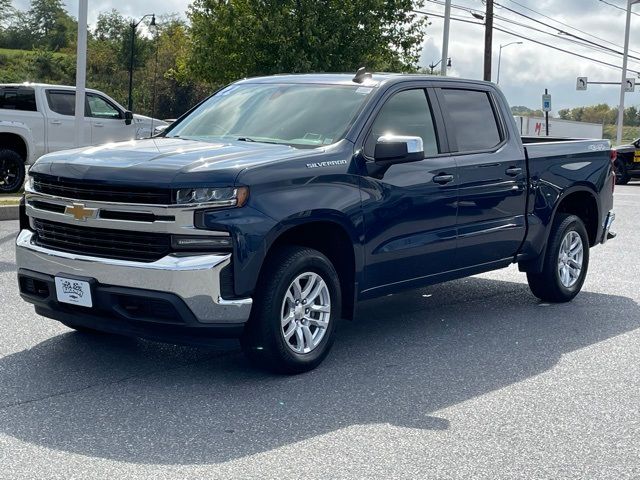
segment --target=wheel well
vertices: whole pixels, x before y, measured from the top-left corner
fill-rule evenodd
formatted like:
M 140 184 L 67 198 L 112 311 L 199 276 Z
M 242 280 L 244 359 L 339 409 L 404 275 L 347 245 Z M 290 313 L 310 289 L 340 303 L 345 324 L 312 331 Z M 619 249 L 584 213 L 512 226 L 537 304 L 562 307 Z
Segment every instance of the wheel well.
M 332 222 L 313 222 L 291 228 L 282 234 L 271 246 L 267 255 L 274 249 L 284 245 L 294 245 L 312 248 L 319 251 L 329 258 L 337 272 L 340 280 L 342 296 L 342 314 L 343 318 L 353 319 L 355 288 L 355 256 L 352 242 L 344 227 Z
M 598 220 L 599 215 L 597 203 L 594 197 L 591 193 L 584 191 L 571 193 L 563 199 L 558 207 L 557 212 L 575 215 L 579 217 L 585 225 L 588 234 L 590 246 L 594 246 L 597 242 Z
M 0 133 L 0 144 L 4 148 L 12 150 L 16 152 L 26 161 L 27 159 L 27 147 L 25 142 L 22 137 L 16 134 L 10 133 Z

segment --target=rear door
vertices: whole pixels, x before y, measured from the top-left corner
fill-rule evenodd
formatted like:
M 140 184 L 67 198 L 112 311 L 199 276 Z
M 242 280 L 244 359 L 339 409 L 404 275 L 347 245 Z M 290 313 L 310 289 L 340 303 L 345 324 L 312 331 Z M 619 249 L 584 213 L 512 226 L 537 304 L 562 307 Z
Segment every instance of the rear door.
M 123 112 L 114 104 L 104 97 L 95 93 L 87 93 L 89 113 L 91 117 L 92 144 L 97 145 L 107 143 L 134 139 L 135 135 L 135 124 L 126 125 Z
M 443 87 L 438 90 L 438 97 L 442 108 L 451 150 L 455 152 L 459 175 L 458 228 L 458 268 L 471 267 L 503 260 L 515 255 L 526 235 L 526 160 L 520 143 L 513 138 L 505 119 L 509 112 L 502 112 L 492 89 L 477 85 L 462 85 L 458 87 Z
M 426 283 L 431 277 L 454 268 L 456 251 L 457 171 L 454 158 L 447 154 L 441 117 L 435 106 L 435 97 L 425 88 L 399 86 L 387 94 L 366 133 L 363 150 L 369 166 L 373 165 L 373 154 L 377 139 L 384 134 L 419 136 L 424 141 L 425 160 L 409 163 L 392 165 L 384 171 L 370 170 L 362 180 L 366 260 L 364 295 L 378 295 L 385 291 L 392 291 Z
M 46 94 L 48 111 L 47 112 L 47 151 L 52 152 L 76 147 L 75 146 L 75 92 L 70 90 L 65 90 L 47 89 Z M 91 145 L 91 125 L 90 120 L 86 115 L 86 110 L 83 128 L 82 146 Z

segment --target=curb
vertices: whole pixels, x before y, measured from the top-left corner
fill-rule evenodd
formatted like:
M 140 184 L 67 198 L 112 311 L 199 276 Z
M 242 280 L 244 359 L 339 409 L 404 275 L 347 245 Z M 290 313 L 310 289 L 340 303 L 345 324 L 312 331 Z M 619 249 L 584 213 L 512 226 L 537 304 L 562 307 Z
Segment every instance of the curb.
M 0 221 L 7 220 L 19 220 L 19 205 L 11 205 L 9 206 L 0 206 Z

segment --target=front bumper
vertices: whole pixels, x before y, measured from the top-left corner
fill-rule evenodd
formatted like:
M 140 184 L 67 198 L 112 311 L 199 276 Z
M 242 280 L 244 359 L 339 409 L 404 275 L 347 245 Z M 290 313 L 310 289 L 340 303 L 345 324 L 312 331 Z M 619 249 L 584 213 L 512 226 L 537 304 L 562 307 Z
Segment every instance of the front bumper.
M 21 271 L 33 272 L 52 277 L 57 276 L 92 279 L 99 286 L 150 291 L 175 297 L 184 304 L 197 324 L 210 325 L 241 326 L 248 320 L 252 304 L 252 298 L 234 299 L 224 299 L 221 295 L 221 271 L 231 260 L 231 254 L 211 254 L 187 256 L 169 255 L 150 263 L 101 258 L 57 251 L 41 247 L 33 243 L 34 232 L 26 229 L 21 231 L 16 240 L 16 264 Z M 56 310 L 57 300 L 40 306 L 49 310 Z M 23 294 L 24 299 L 38 306 L 39 300 Z M 88 308 L 85 315 L 90 316 L 94 313 Z M 67 307 L 61 305 L 61 310 Z

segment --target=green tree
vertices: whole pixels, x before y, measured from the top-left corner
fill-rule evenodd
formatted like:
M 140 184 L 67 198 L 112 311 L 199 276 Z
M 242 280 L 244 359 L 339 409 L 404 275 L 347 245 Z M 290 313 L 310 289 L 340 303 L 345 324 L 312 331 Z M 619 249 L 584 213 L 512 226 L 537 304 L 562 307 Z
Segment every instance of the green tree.
M 15 11 L 8 22 L 8 26 L 1 32 L 0 39 L 0 47 L 16 49 L 28 50 L 32 48 L 35 42 L 35 37 L 32 31 L 29 15 L 25 12 L 19 11 Z
M 62 0 L 32 0 L 30 9 L 28 14 L 31 31 L 38 45 L 54 50 L 58 50 L 66 47 L 70 44 L 70 39 L 75 33 L 75 22 L 65 10 Z
M 413 9 L 421 7 L 424 2 L 407 0 L 361 0 L 357 2 L 346 2 L 342 0 L 195 0 L 188 13 L 192 26 L 190 64 L 192 70 L 200 78 L 213 84 L 223 84 L 240 77 L 288 72 L 341 71 L 355 72 L 357 68 L 364 65 L 370 70 L 411 71 L 417 70 L 426 24 L 424 18 L 414 13 Z
M 639 126 L 639 111 L 634 105 L 625 109 L 624 116 L 624 125 L 631 126 Z
M 14 8 L 13 8 L 11 0 L 0 0 L 0 33 L 7 24 L 9 24 L 12 18 L 16 13 Z

